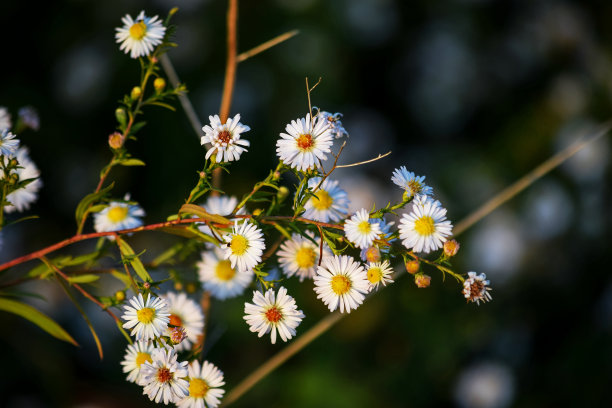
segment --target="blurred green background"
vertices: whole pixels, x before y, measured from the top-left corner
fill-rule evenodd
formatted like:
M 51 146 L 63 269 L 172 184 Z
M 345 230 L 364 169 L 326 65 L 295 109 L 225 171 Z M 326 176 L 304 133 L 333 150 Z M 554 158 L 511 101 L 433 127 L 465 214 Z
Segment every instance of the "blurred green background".
M 353 210 L 399 199 L 401 192 L 389 181 L 394 168 L 404 165 L 427 179 L 455 223 L 516 179 L 612 115 L 612 3 L 608 1 L 480 0 L 273 0 L 239 2 L 239 51 L 244 51 L 293 28 L 301 31 L 297 37 L 239 65 L 232 113 L 241 113 L 252 146 L 224 180 L 227 193 L 242 195 L 276 163 L 275 141 L 287 122 L 304 115 L 307 109 L 304 78 L 323 79 L 313 95 L 313 104 L 331 112 L 341 112 L 350 138 L 341 162 L 361 161 L 392 149 L 391 157 L 357 169 L 339 170 L 334 176 L 349 193 Z M 454 264 L 458 272 L 482 271 L 491 279 L 493 302 L 479 306 L 465 303 L 457 283 L 432 271 L 432 287 L 423 291 L 405 276 L 370 300 L 245 395 L 235 407 L 435 407 L 507 407 L 612 406 L 609 385 L 612 378 L 612 282 L 608 260 L 611 235 L 610 140 L 608 136 L 588 148 L 459 237 L 462 246 Z M 36 3 L 4 1 L 0 18 L 4 41 L 0 101 L 15 117 L 20 106 L 33 105 L 40 114 L 41 130 L 20 135 L 41 171 L 44 187 L 30 213 L 41 217 L 4 229 L 0 261 L 6 261 L 74 234 L 74 210 L 81 197 L 95 189 L 98 171 L 110 158 L 106 137 L 114 130 L 116 102 L 138 82 L 139 64 L 118 50 L 113 33 L 125 13 L 165 16 L 170 8 L 178 5 L 176 41 L 180 46 L 169 53 L 202 121 L 219 110 L 225 59 L 225 1 L 208 0 L 96 1 L 77 0 Z M 108 316 L 82 301 L 101 334 L 106 357 L 100 362 L 86 325 L 55 283 L 47 282 L 22 288 L 44 294 L 48 301 L 35 303 L 69 330 L 81 345 L 79 349 L 52 339 L 34 326 L 11 315 L 0 313 L 2 361 L 0 407 L 153 407 L 135 384 L 127 383 L 121 371 L 125 342 Z M 147 210 L 146 222 L 157 222 L 176 211 L 196 181 L 205 153 L 179 106 L 176 113 L 153 107 L 145 112 L 147 125 L 127 147 L 148 166 L 113 171 L 117 198 L 128 192 Z M 206 325 L 210 336 L 205 357 L 224 370 L 228 390 L 283 346 L 252 335 L 241 318 L 245 297 L 213 303 Z M 303 333 L 327 313 L 309 283 L 288 282 L 288 286 L 307 317 L 297 331 Z M 134 246 L 152 256 L 172 240 L 156 232 L 133 237 Z M 13 278 L 28 269 L 13 270 Z

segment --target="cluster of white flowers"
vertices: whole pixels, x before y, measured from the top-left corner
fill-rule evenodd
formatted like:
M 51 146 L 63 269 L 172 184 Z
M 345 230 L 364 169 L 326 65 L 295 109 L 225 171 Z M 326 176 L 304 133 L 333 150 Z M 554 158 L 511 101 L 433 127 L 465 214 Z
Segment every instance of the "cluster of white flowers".
M 124 359 L 121 363 L 128 380 L 143 387 L 143 393 L 155 402 L 174 403 L 181 407 L 217 407 L 225 391 L 221 388 L 224 384 L 223 373 L 212 364 L 206 361 L 201 366 L 198 361 L 179 361 L 178 351 L 190 350 L 203 334 L 204 316 L 199 305 L 182 293 L 169 292 L 159 298 L 149 294 L 144 299 L 141 293 L 130 299 L 129 304 L 125 306 L 122 318 L 125 322 L 123 327 L 130 330 L 136 341 L 127 347 Z M 178 331 L 181 335 L 175 336 Z
M 271 343 L 275 344 L 279 336 L 285 343 L 297 335 L 297 329 L 305 315 L 284 286 L 278 286 L 279 268 L 288 280 L 295 276 L 300 282 L 313 281 L 315 294 L 331 312 L 349 313 L 360 306 L 368 294 L 394 281 L 393 260 L 402 257 L 408 272 L 414 274 L 417 287 L 428 287 L 432 278 L 419 272 L 419 256 L 444 248 L 441 259 L 445 261 L 456 254 L 459 244 L 452 240 L 452 226 L 441 203 L 433 198 L 433 189 L 425 183 L 425 177 L 416 175 L 404 166 L 394 170 L 390 180 L 405 191 L 397 205 L 370 211 L 363 208 L 349 215 L 349 198 L 345 190 L 323 170 L 322 163 L 332 155 L 337 163 L 339 153 L 332 153 L 334 141 L 349 135 L 341 122 L 341 113 L 332 114 L 315 108 L 315 115 L 311 112 L 287 124 L 276 142 L 276 153 L 280 161 L 274 180 L 277 186 L 282 172 L 291 171 L 301 183 L 294 197 L 293 216 L 283 218 L 294 224 L 289 232 L 276 224 L 283 236 L 273 245 L 266 245 L 265 226 L 271 219 L 262 219 L 262 210 L 248 214 L 244 205 L 249 197 L 242 202 L 232 196 L 209 196 L 202 206 L 207 213 L 223 221 L 196 225 L 198 232 L 207 235 L 210 242 L 202 244 L 201 259 L 196 263 L 201 288 L 218 301 L 240 296 L 250 287 L 260 288 L 253 292 L 252 302 L 244 302 L 244 318 L 251 331 L 261 337 L 269 333 Z M 160 297 L 137 295 L 125 306 L 124 325 L 137 340 L 128 347 L 123 364 L 128 381 L 138 383 L 151 400 L 176 403 L 180 407 L 216 407 L 223 394 L 223 374 L 211 363 L 180 361 L 178 352 L 190 350 L 203 334 L 204 317 L 200 306 L 182 294 L 169 293 Z M 203 127 L 200 142 L 207 150 L 205 157 L 208 171 L 239 160 L 251 145 L 242 135 L 251 129 L 241 122 L 241 116 L 237 114 L 232 118 L 221 118 L 217 115 L 209 116 L 209 123 Z M 134 58 L 148 56 L 162 43 L 166 30 L 157 16 L 149 18 L 142 11 L 135 20 L 128 15 L 122 19 L 124 26 L 117 29 L 116 37 L 121 49 Z M 144 210 L 127 197 L 122 201 L 113 201 L 95 215 L 95 229 L 100 232 L 124 230 L 141 226 Z M 486 276 L 470 272 L 464 281 L 463 294 L 468 301 L 478 302 L 491 300 Z M 398 227 L 383 217 L 403 208 L 409 209 L 401 215 Z M 3 136 L 2 142 L 9 146 L 13 138 Z M 398 239 L 404 247 L 397 249 L 392 247 Z M 343 234 L 331 233 L 330 229 L 343 230 Z M 344 252 L 360 253 L 356 258 Z M 201 176 L 205 180 L 208 174 L 202 171 Z

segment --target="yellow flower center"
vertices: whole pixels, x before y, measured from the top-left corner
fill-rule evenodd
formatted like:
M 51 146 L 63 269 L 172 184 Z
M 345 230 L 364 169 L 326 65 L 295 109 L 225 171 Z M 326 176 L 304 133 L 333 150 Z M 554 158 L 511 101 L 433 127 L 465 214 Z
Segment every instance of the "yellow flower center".
M 199 378 L 191 378 L 189 385 L 189 396 L 193 398 L 204 398 L 210 388 L 205 381 Z
M 155 310 L 151 308 L 144 308 L 137 311 L 137 319 L 142 323 L 146 324 L 150 324 L 153 320 L 155 316 Z
M 333 203 L 333 199 L 330 194 L 323 190 L 318 190 L 315 194 L 311 199 L 312 206 L 317 210 L 322 211 L 327 210 L 331 207 Z
M 110 209 L 107 214 L 109 220 L 115 223 L 122 221 L 127 217 L 128 213 L 128 207 L 119 206 L 115 206 Z
M 366 220 L 364 220 L 359 223 L 357 227 L 358 231 L 362 234 L 369 234 L 371 230 L 371 224 Z
M 136 40 L 142 40 L 145 36 L 147 31 L 147 27 L 145 23 L 143 21 L 139 21 L 131 26 L 129 30 L 130 36 Z
M 314 266 L 317 257 L 317 253 L 313 249 L 309 247 L 303 247 L 298 250 L 295 258 L 297 265 L 301 268 L 310 268 Z
M 215 271 L 215 273 L 218 279 L 222 281 L 228 281 L 232 279 L 235 275 L 235 270 L 231 266 L 231 262 L 228 260 L 222 260 L 218 262 Z
M 407 182 L 408 190 L 412 195 L 414 195 L 420 192 L 422 188 L 422 185 L 418 182 L 415 180 L 414 180 Z
M 420 235 L 425 236 L 433 234 L 435 231 L 434 221 L 432 217 L 428 216 L 423 216 L 425 217 L 420 218 L 415 221 L 414 228 L 416 232 Z
M 296 142 L 299 149 L 305 151 L 309 151 L 313 147 L 314 143 L 310 134 L 302 134 L 297 138 Z
M 367 272 L 367 279 L 371 282 L 369 283 L 375 284 L 381 281 L 382 277 L 382 271 L 381 269 L 377 267 L 372 267 L 374 268 L 370 268 Z
M 240 235 L 235 235 L 232 239 L 230 245 L 231 251 L 232 249 L 233 254 L 237 255 L 241 255 L 245 253 L 248 248 L 248 242 L 246 238 Z
M 273 323 L 277 323 L 278 321 L 282 319 L 283 315 L 282 314 L 276 306 L 271 307 L 273 308 L 268 309 L 265 313 L 266 318 L 269 322 Z
M 139 367 L 144 363 L 148 361 L 148 362 L 152 362 L 152 360 L 150 354 L 145 352 L 138 352 L 136 358 L 136 365 Z
M 347 293 L 351 287 L 351 283 L 349 279 L 345 276 L 341 275 L 337 275 L 332 278 L 331 283 L 331 287 L 334 293 L 338 295 L 342 295 Z

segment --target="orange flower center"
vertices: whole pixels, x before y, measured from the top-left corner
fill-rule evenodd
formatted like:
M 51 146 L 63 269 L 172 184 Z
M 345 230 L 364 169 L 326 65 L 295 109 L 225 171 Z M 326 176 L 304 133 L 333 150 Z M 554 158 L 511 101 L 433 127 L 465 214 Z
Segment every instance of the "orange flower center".
M 163 383 L 169 382 L 173 380 L 173 374 L 168 368 L 164 367 L 157 370 L 157 378 L 158 382 Z
M 314 146 L 314 142 L 311 135 L 309 134 L 301 134 L 297 139 L 296 143 L 299 149 L 305 151 L 309 151 Z
M 226 130 L 224 130 L 218 133 L 218 138 L 221 143 L 225 144 L 229 144 L 229 143 L 232 138 L 230 132 Z
M 276 323 L 280 320 L 281 320 L 283 316 L 281 312 L 279 311 L 277 307 L 273 306 L 273 307 L 267 310 L 265 314 L 267 320 L 272 323 Z
M 180 327 L 182 326 L 182 319 L 178 316 L 175 314 L 171 314 L 169 318 L 169 324 L 173 326 Z

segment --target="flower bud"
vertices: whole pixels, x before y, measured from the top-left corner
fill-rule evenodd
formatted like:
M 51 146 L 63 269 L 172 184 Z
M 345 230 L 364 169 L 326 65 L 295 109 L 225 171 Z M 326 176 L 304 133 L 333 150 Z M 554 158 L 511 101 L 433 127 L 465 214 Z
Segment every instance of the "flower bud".
M 204 178 L 206 177 L 206 172 L 202 171 L 199 173 L 199 177 L 203 179 Z
M 377 262 L 379 262 L 381 258 L 380 250 L 375 246 L 370 246 L 365 252 L 365 256 L 367 261 L 372 263 Z
M 287 187 L 283 186 L 281 186 L 278 191 L 277 193 L 277 197 L 279 200 L 283 200 L 285 198 L 289 195 L 289 190 Z
M 142 90 L 139 86 L 135 86 L 132 90 L 130 95 L 132 100 L 135 100 L 139 98 L 142 94 Z
M 403 202 L 407 202 L 408 201 L 412 198 L 412 194 L 410 190 L 406 190 L 403 194 L 402 196 Z
M 186 289 L 187 293 L 195 293 L 195 292 L 197 289 L 196 285 L 193 283 L 189 283 L 186 285 Z
M 183 289 L 183 284 L 180 282 L 175 282 L 174 287 L 174 289 L 178 291 L 182 291 Z
M 145 282 L 143 283 L 143 287 L 145 290 L 149 290 L 151 287 L 151 286 L 149 282 Z
M 125 292 L 121 290 L 116 292 L 115 293 L 115 299 L 119 302 L 123 302 L 121 301 L 125 300 Z
M 275 171 L 273 174 L 272 179 L 275 181 L 280 179 L 281 175 L 282 174 L 278 171 Z
M 18 166 L 19 164 L 17 159 L 15 158 L 11 158 L 7 166 L 9 168 L 14 168 Z
M 115 112 L 115 115 L 117 120 L 121 126 L 126 126 L 127 120 L 127 116 L 126 112 L 124 108 L 117 108 Z
M 19 181 L 19 175 L 16 173 L 12 173 L 9 178 L 9 183 L 13 185 L 17 184 Z
M 430 286 L 431 277 L 425 274 L 421 273 L 415 275 L 415 284 L 416 284 L 418 288 L 426 288 Z
M 263 211 L 264 210 L 257 208 L 259 209 L 255 209 L 252 214 L 255 217 L 260 216 Z
M 154 88 L 157 93 L 161 93 L 164 89 L 166 85 L 166 80 L 165 82 L 164 78 L 159 77 L 155 79 L 153 83 Z
M 182 327 L 174 327 L 170 329 L 171 334 L 170 337 L 172 341 L 175 345 L 179 344 L 187 337 L 185 329 Z
M 405 267 L 408 273 L 413 274 L 415 274 L 419 271 L 420 267 L 420 262 L 417 260 L 410 260 L 405 263 Z
M 118 132 L 113 132 L 115 133 L 110 134 L 108 140 L 109 147 L 116 150 L 122 147 L 124 141 L 123 138 L 122 134 Z
M 448 257 L 452 257 L 456 255 L 460 247 L 460 245 L 456 240 L 452 239 L 445 242 L 443 248 L 444 254 Z

